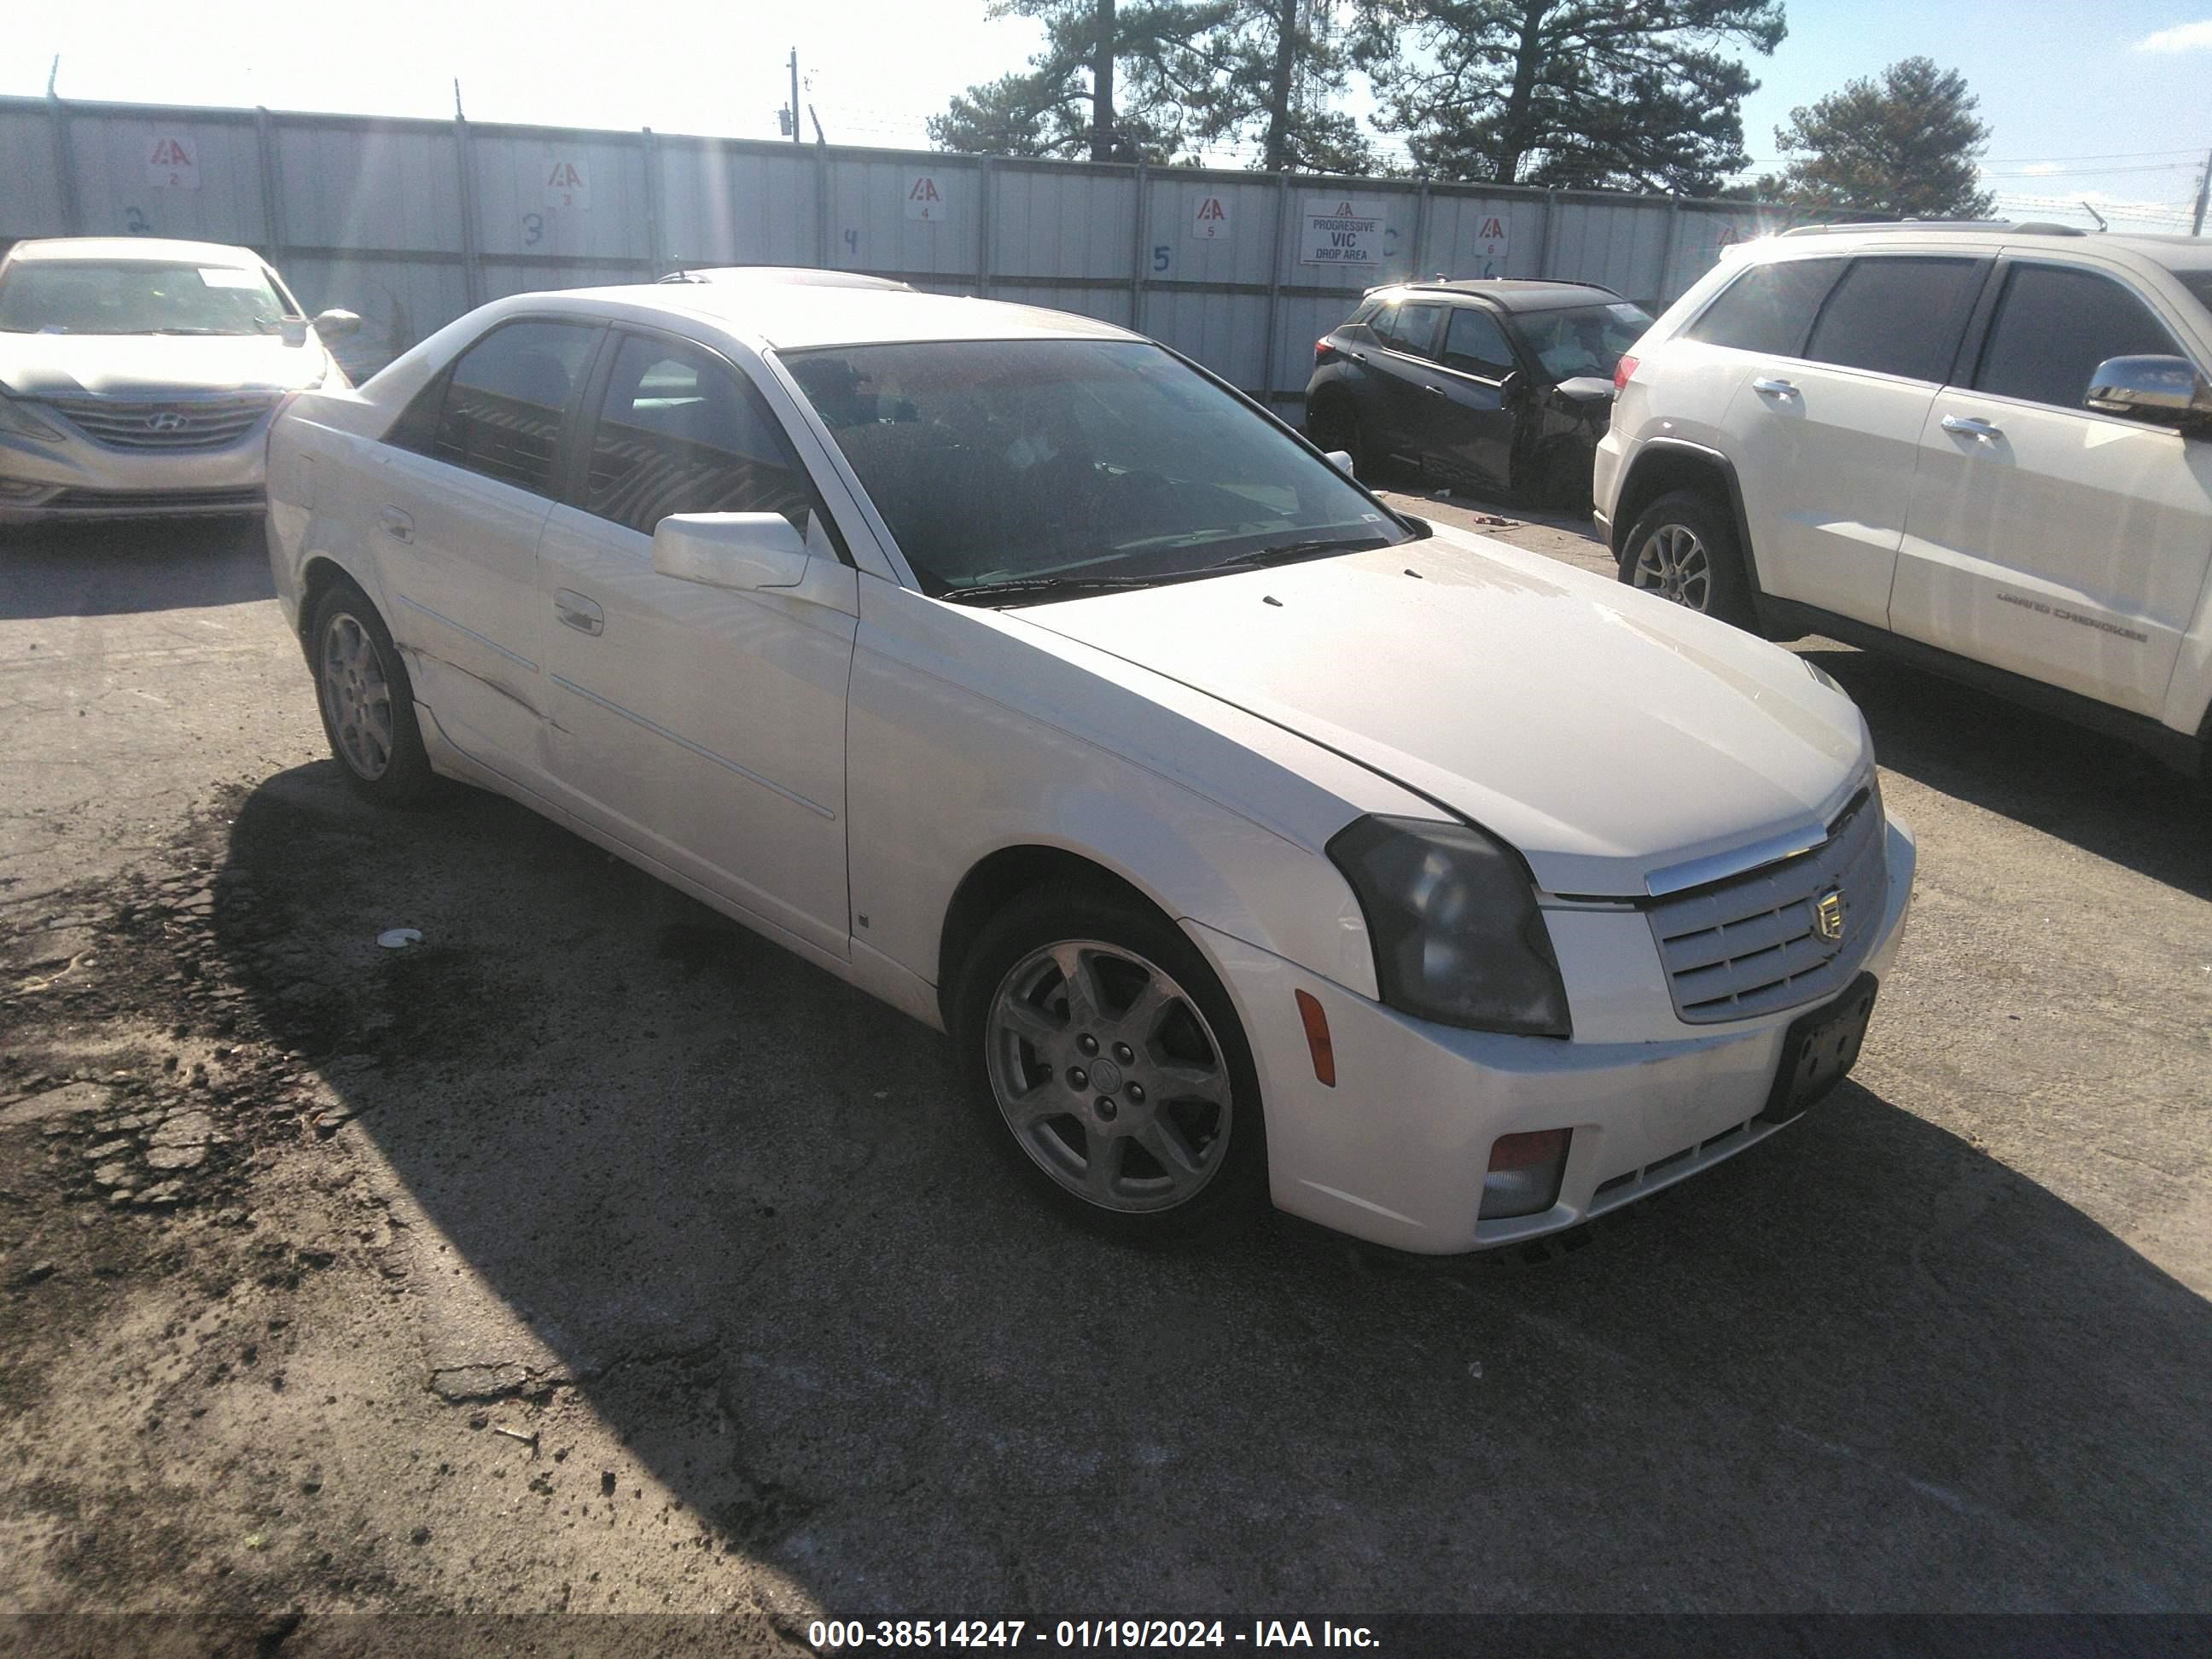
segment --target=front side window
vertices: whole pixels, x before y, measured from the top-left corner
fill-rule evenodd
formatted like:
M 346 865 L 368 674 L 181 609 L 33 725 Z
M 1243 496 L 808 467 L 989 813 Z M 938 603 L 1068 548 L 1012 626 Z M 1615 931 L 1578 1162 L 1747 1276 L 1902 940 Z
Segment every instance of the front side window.
M 600 329 L 586 324 L 531 320 L 501 326 L 462 354 L 450 372 L 427 452 L 438 459 L 539 494 L 551 494 L 562 424 L 578 393 Z
M 928 593 L 950 595 L 1014 581 L 1145 583 L 1189 575 L 1231 562 L 1314 556 L 1402 541 L 1413 533 L 1330 465 L 1232 395 L 1150 343 L 1076 339 L 932 342 L 820 349 L 788 353 L 784 362 L 840 447 Z
M 1817 311 L 1848 263 L 1838 258 L 1773 260 L 1750 266 L 1729 285 L 1685 331 L 1686 337 L 1715 345 L 1769 355 L 1800 356 Z
M 2012 271 L 1982 354 L 1975 389 L 1999 395 L 2075 410 L 2081 409 L 2095 368 L 2108 357 L 2140 355 L 2180 355 L 2171 335 L 2142 301 L 2114 279 L 2087 270 L 2023 264 Z
M 1547 376 L 1554 381 L 1588 376 L 1611 379 L 1620 358 L 1650 327 L 1653 319 L 1641 308 L 1627 301 L 1524 313 L 1518 319 L 1522 337 L 1539 359 Z
M 662 518 L 677 514 L 737 512 L 782 514 L 804 532 L 813 496 L 804 470 L 777 422 L 756 390 L 728 366 L 704 351 L 629 335 L 619 348 L 592 434 L 586 479 L 585 509 L 649 536 Z
M 116 335 L 263 335 L 280 332 L 286 317 L 297 315 L 260 268 L 128 260 L 27 259 L 14 264 L 0 284 L 0 331 Z
M 1813 361 L 1937 383 L 1949 380 L 1952 361 L 1984 278 L 1986 263 L 1969 258 L 1874 257 L 1855 260 L 1826 297 L 1803 354 Z
M 1420 356 L 1430 356 L 1434 349 L 1439 325 L 1446 307 L 1441 304 L 1401 302 L 1387 318 L 1377 322 L 1376 331 L 1385 344 L 1401 351 Z
M 1515 368 L 1512 350 L 1498 320 L 1490 313 L 1469 305 L 1451 309 L 1443 346 L 1443 361 L 1447 368 L 1494 380 L 1502 379 Z

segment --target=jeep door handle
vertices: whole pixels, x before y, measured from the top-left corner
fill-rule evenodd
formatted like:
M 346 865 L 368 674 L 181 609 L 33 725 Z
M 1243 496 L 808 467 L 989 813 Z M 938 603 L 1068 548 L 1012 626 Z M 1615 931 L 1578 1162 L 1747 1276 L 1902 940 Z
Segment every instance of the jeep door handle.
M 1429 393 L 1440 397 L 1448 397 L 1449 393 L 1443 386 L 1434 384 L 1427 384 L 1424 389 Z
M 1975 417 L 1947 415 L 1942 418 L 1940 424 L 1942 431 L 1957 435 L 1970 437 L 1986 443 L 1995 444 L 2003 436 L 2001 428 L 1984 420 Z
M 594 636 L 601 635 L 604 629 L 604 614 L 601 607 L 581 594 L 568 590 L 558 590 L 553 596 L 553 607 L 557 618 L 564 624 L 579 631 Z
M 1763 378 L 1755 380 L 1752 383 L 1753 389 L 1760 395 L 1783 398 L 1796 398 L 1798 392 L 1793 383 L 1780 379 Z
M 379 515 L 379 524 L 384 533 L 402 543 L 411 543 L 413 537 L 413 522 L 410 515 L 398 508 L 387 506 L 381 509 Z

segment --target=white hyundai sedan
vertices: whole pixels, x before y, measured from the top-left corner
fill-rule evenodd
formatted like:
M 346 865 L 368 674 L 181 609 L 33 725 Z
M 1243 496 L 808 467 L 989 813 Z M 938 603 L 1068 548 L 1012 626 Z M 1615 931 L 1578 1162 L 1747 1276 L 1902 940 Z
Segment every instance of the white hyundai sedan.
M 362 387 L 295 398 L 272 433 L 268 534 L 280 595 L 303 641 L 336 758 L 371 800 L 404 801 L 443 774 L 508 794 L 952 1037 L 991 1129 L 1043 1194 L 1109 1233 L 1143 1241 L 1216 1234 L 1267 1205 L 1416 1253 L 1462 1252 L 1547 1233 L 1632 1200 L 1753 1145 L 1814 1103 L 1855 1060 L 1905 917 L 1915 846 L 1882 805 L 1866 725 L 1839 689 L 1796 656 L 1653 596 L 1394 512 L 1257 405 L 1154 343 L 1083 317 L 921 293 L 782 285 L 677 284 L 503 299 L 441 331 Z

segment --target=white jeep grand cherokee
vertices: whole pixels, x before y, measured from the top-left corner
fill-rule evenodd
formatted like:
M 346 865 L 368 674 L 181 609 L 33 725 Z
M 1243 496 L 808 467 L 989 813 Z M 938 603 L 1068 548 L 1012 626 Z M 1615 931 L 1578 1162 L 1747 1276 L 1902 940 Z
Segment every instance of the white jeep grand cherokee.
M 1626 581 L 1779 640 L 1812 633 L 1892 652 L 2141 745 L 2186 773 L 2204 771 L 2212 678 L 2212 242 L 2179 237 L 2097 235 L 2055 226 L 1925 223 L 1799 228 L 1726 261 L 1668 309 L 1622 362 L 1610 430 L 1597 449 L 1594 497 Z

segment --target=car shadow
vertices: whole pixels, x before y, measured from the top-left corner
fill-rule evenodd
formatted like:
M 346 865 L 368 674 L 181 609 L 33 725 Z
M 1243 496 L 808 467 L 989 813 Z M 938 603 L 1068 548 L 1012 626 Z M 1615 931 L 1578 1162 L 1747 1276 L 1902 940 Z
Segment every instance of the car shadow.
M 574 1392 L 710 1530 L 714 1547 L 767 1564 L 841 1613 L 1092 1615 L 1480 1609 L 2180 1608 L 2199 1606 L 2212 1576 L 2212 1512 L 2203 1501 L 2212 1340 L 2205 1302 L 2077 1208 L 1898 1103 L 1848 1084 L 1790 1133 L 1555 1249 L 1435 1263 L 1383 1254 L 1279 1219 L 1207 1255 L 1137 1254 L 1070 1230 L 1009 1179 L 938 1037 L 514 805 L 463 791 L 431 812 L 378 814 L 320 763 L 274 775 L 234 804 L 216 945 L 273 1040 L 307 1054 L 421 1217 L 410 1244 L 451 1297 L 462 1276 L 495 1297 L 518 1334 L 487 1349 L 481 1320 L 449 1344 L 435 1297 L 418 1297 L 431 1386 L 463 1413 L 487 1398 Z M 546 1464 L 559 1504 L 599 1502 L 598 1469 Z M 380 951 L 377 934 L 404 924 L 422 943 Z
M 235 605 L 272 598 L 275 590 L 259 518 L 213 518 L 52 526 L 0 532 L 0 621 L 76 616 L 117 615 Z
M 1802 655 L 1836 677 L 1866 714 L 1881 764 L 1938 791 L 2018 822 L 2201 899 L 2212 898 L 2212 793 L 2129 745 L 1878 653 L 1815 640 L 1798 647 Z

